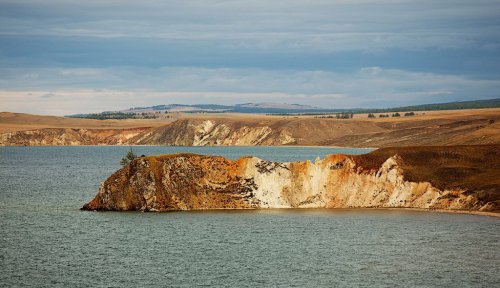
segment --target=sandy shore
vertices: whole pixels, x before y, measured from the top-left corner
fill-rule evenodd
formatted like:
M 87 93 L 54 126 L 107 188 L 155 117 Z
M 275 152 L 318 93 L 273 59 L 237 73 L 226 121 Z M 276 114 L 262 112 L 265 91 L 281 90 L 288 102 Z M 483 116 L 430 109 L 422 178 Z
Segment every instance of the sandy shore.
M 383 211 L 413 211 L 433 213 L 441 213 L 462 214 L 484 216 L 500 218 L 500 212 L 491 212 L 467 210 L 456 210 L 438 209 L 416 208 L 394 207 L 367 207 L 345 208 L 246 208 L 243 207 L 239 208 L 234 208 L 230 209 L 224 208 L 200 209 L 185 210 L 157 211 L 139 211 L 142 213 L 172 213 L 179 212 L 183 213 L 200 212 L 204 213 L 207 212 L 227 212 L 250 211 L 260 211 L 264 212 L 267 211 L 271 212 L 274 211 L 278 212 L 283 211 L 303 211 L 301 212 L 310 211 L 336 211 L 340 212 L 357 211 L 361 212 L 366 211 L 380 210 Z M 109 211 L 107 212 L 126 213 L 134 213 L 135 211 Z
M 429 212 L 446 213 L 461 214 L 478 215 L 485 216 L 496 217 L 500 218 L 500 213 L 494 212 L 479 211 L 469 210 L 457 210 L 437 209 L 415 208 L 409 208 L 400 207 L 396 208 L 352 208 L 355 209 L 360 209 L 381 210 L 397 210 L 416 211 Z

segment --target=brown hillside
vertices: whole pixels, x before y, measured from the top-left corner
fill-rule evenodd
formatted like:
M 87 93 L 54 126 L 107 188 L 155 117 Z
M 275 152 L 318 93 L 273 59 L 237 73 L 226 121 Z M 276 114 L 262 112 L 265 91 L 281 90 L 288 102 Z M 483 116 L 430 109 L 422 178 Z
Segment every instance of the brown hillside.
M 155 127 L 167 124 L 172 121 L 164 120 L 160 121 L 152 119 L 137 119 L 115 120 L 102 120 L 86 119 L 72 118 L 53 116 L 37 115 L 21 113 L 0 112 L 0 133 L 31 130 L 49 128 L 62 128 L 85 129 L 123 129 L 130 128 Z
M 155 145 L 265 145 L 273 146 L 288 145 L 356 147 L 391 147 L 414 146 L 500 144 L 500 109 L 480 109 L 474 110 L 420 112 L 414 117 L 369 118 L 365 115 L 357 115 L 352 119 L 313 118 L 315 116 L 279 116 L 240 114 L 178 114 L 176 120 L 94 120 L 10 113 L 0 113 L 0 145 L 134 145 L 138 144 Z M 79 136 L 73 141 L 67 142 L 56 140 L 67 138 L 63 129 L 88 129 L 89 138 L 94 140 L 88 141 Z M 113 139 L 121 139 L 116 141 L 109 139 L 101 143 L 99 133 L 96 129 L 115 130 Z M 58 130 L 62 135 L 54 135 L 54 130 L 43 130 L 49 128 L 65 128 Z M 135 134 L 137 128 L 141 128 L 143 132 Z
M 500 145 L 469 145 L 467 146 L 427 146 L 411 147 L 381 148 L 367 154 L 352 156 L 357 164 L 367 170 L 376 169 L 389 157 L 396 155 L 400 156 L 403 164 L 402 167 L 405 179 L 414 182 L 419 182 L 426 181 L 431 183 L 436 187 L 440 189 L 446 189 L 461 188 L 477 194 L 479 200 L 486 202 L 494 201 L 500 209 Z

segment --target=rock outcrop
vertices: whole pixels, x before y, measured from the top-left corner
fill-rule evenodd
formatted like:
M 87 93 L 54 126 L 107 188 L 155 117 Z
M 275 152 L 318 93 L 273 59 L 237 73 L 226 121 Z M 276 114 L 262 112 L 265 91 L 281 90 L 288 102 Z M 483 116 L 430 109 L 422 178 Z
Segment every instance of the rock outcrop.
M 11 146 L 61 146 L 84 145 L 121 145 L 129 143 L 130 139 L 147 131 L 149 128 L 115 129 L 85 129 L 63 128 L 44 128 L 46 129 L 41 129 L 25 131 L 17 131 L 0 134 L 0 145 Z
M 217 156 L 207 156 L 191 154 L 183 154 L 142 157 L 116 172 L 103 183 L 94 199 L 83 206 L 83 210 L 106 210 L 125 211 L 129 210 L 158 211 L 211 209 L 295 208 L 395 207 L 496 211 L 500 210 L 500 146 L 496 145 L 477 146 L 385 148 L 363 155 L 331 155 L 313 162 L 308 161 L 284 163 L 268 161 L 253 157 L 246 157 L 233 161 Z
M 209 120 L 183 119 L 175 122 L 167 126 L 157 128 L 153 130 L 147 135 L 139 135 L 130 141 L 139 144 L 164 145 L 187 146 L 253 146 L 262 145 L 275 146 L 296 144 L 296 140 L 287 129 L 275 127 L 269 123 L 249 123 L 220 120 Z

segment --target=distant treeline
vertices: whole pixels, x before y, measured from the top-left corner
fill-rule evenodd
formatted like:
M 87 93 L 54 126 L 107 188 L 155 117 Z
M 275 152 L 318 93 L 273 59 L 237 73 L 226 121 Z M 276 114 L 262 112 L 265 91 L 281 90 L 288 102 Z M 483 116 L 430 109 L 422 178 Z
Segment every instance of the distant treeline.
M 500 108 L 500 98 L 495 99 L 483 100 L 466 101 L 460 102 L 454 102 L 434 104 L 430 104 L 409 106 L 389 108 L 373 109 L 356 108 L 350 109 L 337 109 L 333 112 L 341 113 L 352 114 L 382 113 L 397 112 L 426 111 L 447 110 L 477 109 L 490 108 Z M 329 112 L 316 111 L 309 113 L 274 113 L 268 115 L 277 115 L 284 116 L 292 114 L 297 115 L 303 115 L 314 116 L 325 115 Z M 413 116 L 411 115 L 404 115 L 407 116 Z M 332 111 L 328 111 L 331 113 Z
M 362 108 L 344 109 L 297 109 L 275 108 L 231 106 L 211 104 L 189 105 L 174 104 L 166 105 L 159 105 L 151 107 L 155 112 L 132 113 L 114 112 L 107 112 L 91 114 L 84 114 L 70 115 L 67 117 L 79 118 L 98 119 L 102 120 L 107 119 L 147 119 L 158 118 L 157 113 L 163 113 L 158 111 L 167 109 L 164 113 L 168 113 L 168 109 L 171 109 L 178 107 L 186 107 L 197 108 L 190 111 L 186 111 L 183 113 L 227 113 L 229 112 L 255 114 L 261 114 L 285 116 L 297 116 L 301 115 L 316 116 L 327 115 L 326 118 L 336 118 L 338 114 L 340 118 L 347 117 L 344 115 L 358 114 L 389 113 L 417 111 L 451 110 L 470 109 L 495 108 L 500 108 L 500 98 L 495 99 L 481 100 L 419 105 L 378 109 L 366 109 Z M 143 108 L 137 107 L 131 109 L 141 109 Z
M 387 114 L 378 114 L 379 118 L 397 117 L 401 117 L 401 114 L 397 112 L 391 115 Z M 413 112 L 407 112 L 403 114 L 406 117 L 413 116 L 417 115 Z M 375 114 L 371 113 L 369 113 L 368 116 L 368 118 L 376 118 Z
M 159 118 L 160 112 L 152 113 L 145 113 L 147 112 L 139 113 L 133 113 L 113 112 L 102 112 L 104 113 L 82 114 L 72 115 L 68 117 L 75 118 L 95 119 L 100 120 L 108 120 L 112 119 L 116 120 L 133 119 L 155 119 Z M 172 116 L 168 115 L 164 118 L 169 118 Z
M 334 115 L 328 115 L 318 116 L 314 116 L 314 118 L 326 118 L 333 119 L 331 118 L 340 119 L 349 119 L 353 118 L 354 114 L 352 113 L 348 113 L 340 112 L 342 113 L 337 113 Z
M 98 119 L 96 120 L 118 119 L 136 119 L 138 118 L 136 114 L 132 113 L 112 112 L 106 112 L 102 113 L 82 114 L 75 115 L 71 115 L 70 117 L 75 118 Z
M 421 111 L 449 110 L 473 109 L 490 108 L 500 108 L 500 98 L 496 98 L 498 99 L 480 100 L 470 101 L 456 102 L 433 104 L 417 105 L 411 106 L 399 107 L 383 109 L 355 109 L 352 113 L 377 113 L 398 112 Z

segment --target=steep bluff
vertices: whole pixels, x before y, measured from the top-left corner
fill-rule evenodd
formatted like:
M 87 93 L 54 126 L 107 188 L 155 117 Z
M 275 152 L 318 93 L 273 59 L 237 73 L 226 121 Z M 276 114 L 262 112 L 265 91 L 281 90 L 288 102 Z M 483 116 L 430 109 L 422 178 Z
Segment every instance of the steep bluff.
M 115 129 L 86 129 L 64 128 L 44 128 L 46 129 L 41 129 L 25 131 L 17 131 L 0 134 L 0 145 L 11 146 L 60 146 L 83 145 L 121 145 L 129 143 L 129 139 L 141 134 L 150 128 Z
M 219 120 L 181 119 L 167 126 L 157 128 L 143 135 L 139 135 L 130 141 L 139 144 L 165 145 L 188 146 L 250 146 L 265 145 L 274 146 L 296 144 L 297 140 L 293 137 L 291 132 L 285 127 L 278 127 L 273 123 L 268 123 L 265 121 L 257 122 L 235 121 L 225 119 Z
M 71 145 L 157 145 L 180 146 L 252 146 L 263 145 L 276 146 L 297 144 L 297 141 L 286 128 L 279 128 L 271 126 L 266 123 L 243 123 L 231 121 L 223 121 L 183 119 L 170 124 L 155 128 L 106 129 L 47 128 L 23 131 L 17 131 L 0 134 L 0 145 L 9 146 L 35 146 L 54 145 L 58 146 Z
M 250 118 L 236 117 L 230 118 L 216 117 L 180 119 L 165 125 L 154 127 L 114 129 L 48 128 L 23 131 L 16 131 L 0 134 L 0 145 L 10 146 L 19 145 L 139 145 L 216 146 L 234 145 L 239 146 L 254 146 L 309 145 L 355 147 L 375 147 L 424 145 L 459 145 L 496 144 L 500 143 L 500 112 L 491 114 L 471 116 L 467 119 L 459 118 L 422 119 L 418 120 L 404 119 L 377 119 L 373 120 L 353 119 L 348 120 L 299 117 L 258 117 Z
M 123 210 L 158 211 L 208 209 L 282 208 L 312 208 L 316 207 L 333 208 L 356 207 L 399 207 L 500 211 L 500 145 L 481 146 L 384 148 L 365 155 L 331 155 L 313 162 L 308 161 L 283 163 L 267 161 L 254 157 L 246 157 L 233 161 L 217 156 L 207 156 L 190 154 L 163 155 L 138 158 L 129 165 L 117 171 L 102 184 L 95 198 L 83 206 L 84 210 Z

